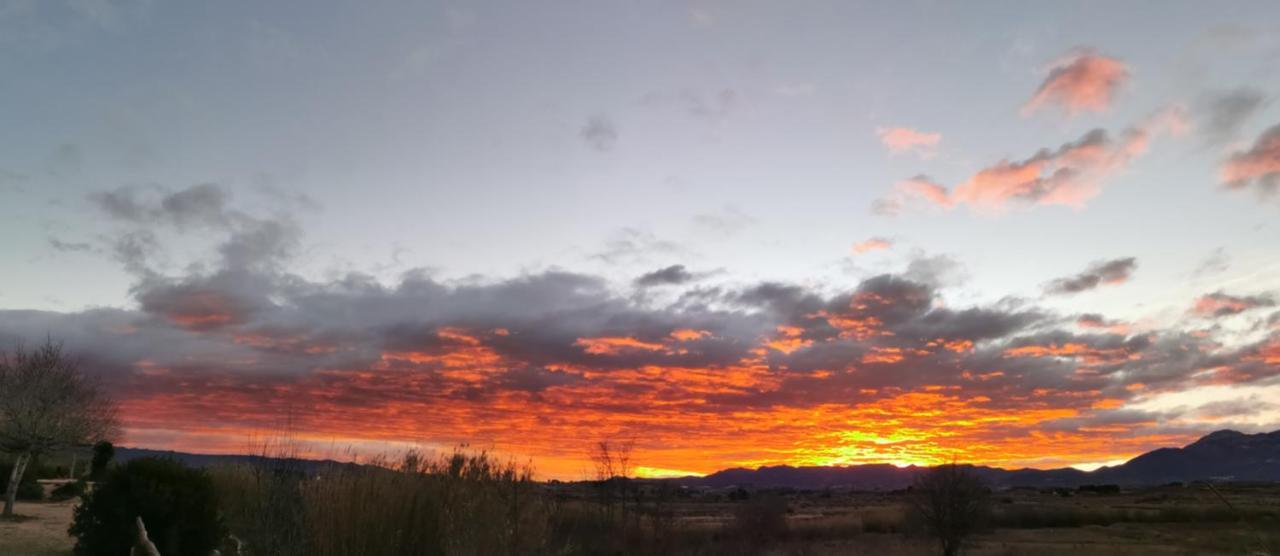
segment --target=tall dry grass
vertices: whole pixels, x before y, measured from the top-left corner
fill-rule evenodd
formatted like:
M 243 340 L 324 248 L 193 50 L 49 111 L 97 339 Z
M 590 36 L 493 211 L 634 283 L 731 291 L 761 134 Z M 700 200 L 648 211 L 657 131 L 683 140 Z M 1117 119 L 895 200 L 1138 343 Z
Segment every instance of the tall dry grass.
M 293 460 L 264 459 L 256 465 L 225 466 L 211 471 L 225 501 L 223 510 L 233 535 L 244 544 L 240 554 L 378 556 L 383 555 L 536 554 L 549 552 L 550 510 L 546 497 L 540 495 L 529 466 L 500 461 L 485 452 L 469 453 L 460 450 L 432 458 L 412 451 L 395 461 L 380 459 L 363 466 L 336 464 L 308 470 Z

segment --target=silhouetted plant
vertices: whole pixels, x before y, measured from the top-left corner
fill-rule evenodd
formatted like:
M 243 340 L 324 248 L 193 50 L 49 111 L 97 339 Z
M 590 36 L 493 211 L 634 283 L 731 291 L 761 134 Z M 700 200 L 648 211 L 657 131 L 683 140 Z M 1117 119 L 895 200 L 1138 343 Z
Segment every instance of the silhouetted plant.
M 988 488 L 967 468 L 953 463 L 932 468 L 917 476 L 912 488 L 910 499 L 912 509 L 923 522 L 928 530 L 940 542 L 942 553 L 946 556 L 953 556 L 960 553 L 965 540 L 979 529 L 989 510 Z
M 90 474 L 90 479 L 97 480 L 102 477 L 114 456 L 115 452 L 114 446 L 111 442 L 103 440 L 97 443 L 93 446 L 93 456 L 91 461 Z
M 78 481 L 68 482 L 61 485 L 56 488 L 51 492 L 49 497 L 51 501 L 63 501 L 82 496 L 86 491 L 86 486 L 84 482 L 77 480 Z
M 141 517 L 153 542 L 164 556 L 206 556 L 220 544 L 226 532 L 218 511 L 218 499 L 212 480 L 204 471 L 188 467 L 175 460 L 167 458 L 140 458 L 111 469 L 93 492 L 84 496 L 81 505 L 75 509 L 73 522 L 68 532 L 76 538 L 74 553 L 80 556 L 116 556 L 129 553 L 137 536 L 136 518 Z

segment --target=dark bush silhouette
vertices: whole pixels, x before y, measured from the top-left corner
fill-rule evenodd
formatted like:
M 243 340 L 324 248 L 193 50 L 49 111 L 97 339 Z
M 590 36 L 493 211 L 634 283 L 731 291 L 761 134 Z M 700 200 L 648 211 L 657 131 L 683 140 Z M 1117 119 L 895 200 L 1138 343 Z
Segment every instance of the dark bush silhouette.
M 108 441 L 100 441 L 93 446 L 93 456 L 91 461 L 90 476 L 91 480 L 97 480 L 102 477 L 114 455 L 115 451 L 112 443 Z
M 734 512 L 734 533 L 742 538 L 757 544 L 765 544 L 784 538 L 787 532 L 787 525 L 786 516 L 788 507 L 786 500 L 775 494 L 763 494 L 752 499 L 739 503 Z
M 136 534 L 135 518 L 142 517 L 151 539 L 165 556 L 207 556 L 211 550 L 217 547 L 225 535 L 225 529 L 218 513 L 218 501 L 211 478 L 201 470 L 190 468 L 175 460 L 167 458 L 141 458 L 111 469 L 92 493 L 85 496 L 81 505 L 76 508 L 69 533 L 77 539 L 74 552 L 79 556 L 116 556 L 129 553 Z
M 63 501 L 83 496 L 86 491 L 86 484 L 82 481 L 75 481 L 62 484 L 53 490 L 50 494 L 50 500 L 55 501 Z
M 922 521 L 930 533 L 938 539 L 944 556 L 952 556 L 959 554 L 965 540 L 981 526 L 989 511 L 989 491 L 969 468 L 952 463 L 929 469 L 917 477 L 913 485 L 910 499 L 912 510 Z

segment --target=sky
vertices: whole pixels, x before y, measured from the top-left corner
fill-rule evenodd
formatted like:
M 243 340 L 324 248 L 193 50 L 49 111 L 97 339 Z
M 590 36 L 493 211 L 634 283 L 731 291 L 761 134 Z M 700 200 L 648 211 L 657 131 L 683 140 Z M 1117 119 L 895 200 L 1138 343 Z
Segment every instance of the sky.
M 599 440 L 631 444 L 642 475 L 665 475 L 764 465 L 925 464 L 959 460 L 1004 467 L 1097 467 L 1226 427 L 1249 432 L 1280 429 L 1280 8 L 1275 2 L 1022 3 L 1018 2 L 163 2 L 156 0 L 2 0 L 0 9 L 0 310 L 0 350 L 54 338 L 106 385 L 121 406 L 122 445 L 232 454 L 284 433 L 308 455 L 357 457 L 415 447 L 446 450 L 460 444 L 532 461 L 542 476 L 572 478 L 588 473 L 590 448 Z

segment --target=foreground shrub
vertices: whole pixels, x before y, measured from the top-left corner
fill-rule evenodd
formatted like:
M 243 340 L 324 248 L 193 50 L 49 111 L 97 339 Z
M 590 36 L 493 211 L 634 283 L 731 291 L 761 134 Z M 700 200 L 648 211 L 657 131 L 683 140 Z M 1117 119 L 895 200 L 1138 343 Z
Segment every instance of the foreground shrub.
M 734 529 L 733 533 L 754 543 L 763 544 L 779 540 L 787 534 L 787 502 L 781 497 L 774 494 L 763 494 L 738 504 L 734 511 L 733 522 Z
M 53 490 L 50 494 L 50 501 L 63 501 L 79 497 L 85 494 L 86 490 L 86 484 L 82 481 L 75 481 L 62 484 Z
M 167 458 L 141 458 L 110 469 L 92 493 L 84 496 L 81 505 L 75 509 L 74 519 L 68 533 L 77 538 L 74 551 L 77 556 L 117 556 L 130 553 L 136 534 L 135 519 L 141 517 L 154 544 L 164 556 L 206 556 L 217 547 L 225 535 L 225 529 L 218 515 L 218 500 L 211 478 L 203 471 L 190 468 L 175 460 Z

